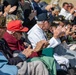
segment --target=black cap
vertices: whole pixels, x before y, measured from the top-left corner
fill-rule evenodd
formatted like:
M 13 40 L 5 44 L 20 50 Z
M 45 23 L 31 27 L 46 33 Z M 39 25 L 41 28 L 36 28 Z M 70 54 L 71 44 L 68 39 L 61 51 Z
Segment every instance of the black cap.
M 42 13 L 40 14 L 39 14 L 37 18 L 38 18 L 38 21 L 48 21 L 50 23 L 54 20 L 52 19 L 53 17 L 46 14 L 48 13 Z
M 55 21 L 51 22 L 51 26 L 57 27 L 59 24 L 54 22 Z
M 63 21 L 61 22 L 65 21 L 65 17 L 61 15 L 58 16 L 53 19 L 56 21 Z

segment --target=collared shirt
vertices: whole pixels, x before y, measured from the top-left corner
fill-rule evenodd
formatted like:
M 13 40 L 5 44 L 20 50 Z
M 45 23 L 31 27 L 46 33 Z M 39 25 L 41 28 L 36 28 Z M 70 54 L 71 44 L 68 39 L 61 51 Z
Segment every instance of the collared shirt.
M 28 33 L 28 38 L 31 43 L 33 47 L 34 49 L 35 47 L 37 42 L 39 42 L 41 40 L 46 40 L 45 33 L 37 24 L 36 25 L 32 27 L 32 28 Z
M 66 20 L 73 20 L 74 18 L 74 17 L 71 13 L 67 11 L 63 8 L 62 8 L 59 14 L 59 15 L 63 15 L 64 16 Z
M 36 24 L 28 33 L 28 38 L 31 43 L 34 49 L 35 47 L 37 42 L 41 41 L 42 40 L 47 40 L 47 38 L 45 36 L 45 32 Z M 49 42 L 51 44 L 47 47 L 53 47 L 53 48 L 60 44 L 60 42 L 61 44 L 60 39 L 56 39 L 53 37 L 52 37 Z M 58 41 L 57 42 L 57 40 L 58 40 Z

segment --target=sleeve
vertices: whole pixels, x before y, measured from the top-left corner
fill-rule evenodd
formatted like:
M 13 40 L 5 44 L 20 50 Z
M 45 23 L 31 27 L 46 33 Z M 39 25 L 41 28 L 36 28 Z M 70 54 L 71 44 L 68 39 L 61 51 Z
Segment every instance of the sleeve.
M 73 16 L 70 12 L 65 18 L 67 20 L 73 20 Z
M 33 50 L 36 46 L 36 43 L 39 41 L 44 39 L 45 41 L 46 39 L 42 33 L 38 31 L 34 30 L 35 31 L 29 31 L 33 33 L 28 33 L 28 38 L 31 43 L 31 44 L 33 48 Z M 32 36 L 33 36 L 33 37 L 32 38 Z
M 22 62 L 26 60 L 25 54 L 24 56 L 22 53 L 19 53 L 19 55 L 15 57 L 11 58 L 8 59 L 9 64 L 8 62 L 8 64 L 13 65 L 15 65 L 19 63 L 20 62 Z
M 50 46 L 49 44 L 48 49 L 50 47 L 54 48 L 61 43 L 60 39 L 56 39 L 53 37 L 52 37 L 49 42 Z
M 41 51 L 39 52 L 33 52 L 30 56 L 29 58 L 31 58 L 40 56 L 42 52 Z

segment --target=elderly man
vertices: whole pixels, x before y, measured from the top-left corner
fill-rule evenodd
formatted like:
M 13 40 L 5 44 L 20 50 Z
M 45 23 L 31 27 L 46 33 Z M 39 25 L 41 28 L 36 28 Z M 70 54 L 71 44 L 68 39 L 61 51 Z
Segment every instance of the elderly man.
M 28 32 L 28 38 L 31 43 L 34 49 L 35 48 L 37 42 L 44 39 L 44 40 L 47 40 L 47 37 L 45 31 L 49 30 L 50 27 L 50 21 L 49 18 L 48 18 L 46 13 L 43 13 L 38 16 L 38 21 L 37 21 L 37 24 L 35 24 L 35 26 L 32 27 L 32 28 L 29 30 L 29 32 Z M 57 39 L 57 43 L 54 41 L 55 43 L 50 43 L 52 47 L 54 47 L 54 45 L 56 46 L 61 43 L 59 39 Z M 54 35 L 53 37 L 52 40 L 50 40 L 51 42 L 56 39 L 55 38 L 57 38 L 59 36 L 54 34 Z M 53 45 L 53 44 L 55 44 Z M 32 37 L 33 36 L 33 37 Z M 58 44 L 57 43 L 58 43 Z M 56 45 L 57 44 L 57 45 Z
M 5 19 L 1 19 L 6 17 L 1 17 L 3 18 L 0 17 L 1 18 L 0 23 L 0 39 L 1 37 L 0 42 L 0 57 L 4 56 L 3 57 L 4 59 L 0 58 L 1 62 L 0 63 L 1 63 L 5 65 L 5 62 L 3 61 L 7 61 L 7 63 L 6 64 L 12 66 L 12 65 L 17 65 L 19 67 L 17 68 L 16 66 L 14 67 L 16 68 L 10 67 L 9 71 L 8 69 L 7 71 L 8 67 L 8 65 L 5 69 L 3 65 L 1 66 L 1 64 L 0 65 L 2 68 L 3 66 L 2 70 L 0 67 L 1 71 L 3 72 L 11 75 L 17 75 L 17 69 L 18 69 L 18 74 L 22 75 L 26 75 L 24 74 L 29 75 L 31 74 L 29 73 L 33 73 L 30 75 L 33 75 L 34 71 L 34 70 L 38 70 L 38 73 L 39 71 L 39 67 L 43 68 L 42 69 L 41 71 L 40 69 L 40 73 L 37 74 L 41 75 L 43 75 L 41 74 L 45 75 L 48 75 L 48 71 L 47 70 L 43 64 L 43 63 L 39 61 L 36 61 L 28 63 L 27 64 L 26 60 L 32 53 L 33 51 L 30 47 L 29 45 L 29 47 L 25 49 L 21 52 L 15 57 L 13 57 L 13 55 L 11 51 L 11 50 L 7 44 L 7 42 L 3 39 L 2 38 L 3 35 L 6 29 L 5 24 Z M 23 28 L 20 20 L 18 20 L 14 21 L 11 21 L 11 24 L 13 22 L 14 23 L 15 22 L 17 24 L 18 22 L 19 26 L 20 31 L 28 31 L 28 28 L 24 27 Z M 24 62 L 24 66 L 25 66 L 22 70 L 20 65 L 18 65 L 17 64 L 21 62 Z M 9 26 L 10 29 L 11 25 L 10 22 L 8 26 Z M 46 71 L 46 72 L 47 73 L 43 74 L 44 73 L 45 70 Z M 15 27 L 17 31 L 19 30 Z M 31 64 L 31 70 L 30 68 L 29 64 L 30 66 Z M 45 69 L 44 72 L 43 70 L 44 68 Z M 4 60 L 5 58 L 7 60 Z
M 36 47 L 36 43 L 41 40 L 47 40 L 47 35 L 46 37 L 45 31 L 47 31 L 50 27 L 50 22 L 49 24 L 50 20 L 48 18 L 46 13 L 43 13 L 39 15 L 38 18 L 37 24 L 33 27 L 32 26 L 31 30 L 29 30 L 28 34 L 28 38 L 31 43 L 34 49 Z M 51 47 L 54 48 L 61 43 L 60 39 L 59 38 L 60 33 L 61 35 L 61 31 L 60 30 L 62 29 L 56 29 L 56 31 L 55 31 L 53 36 L 49 41 L 49 46 L 47 47 Z M 55 59 L 59 61 L 59 64 L 63 63 L 65 61 L 64 65 L 65 64 L 69 66 L 69 61 L 65 58 L 61 56 L 57 56 L 59 57 L 55 57 Z M 60 60 L 58 60 L 58 59 L 59 59 Z M 63 59 L 63 60 L 62 61 L 62 59 Z

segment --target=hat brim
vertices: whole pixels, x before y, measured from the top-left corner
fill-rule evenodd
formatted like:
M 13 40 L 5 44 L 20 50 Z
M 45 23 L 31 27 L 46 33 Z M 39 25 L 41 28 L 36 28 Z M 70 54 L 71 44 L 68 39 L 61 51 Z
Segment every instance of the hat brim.
M 22 32 L 27 32 L 29 29 L 26 27 L 24 27 L 20 30 L 18 31 Z

